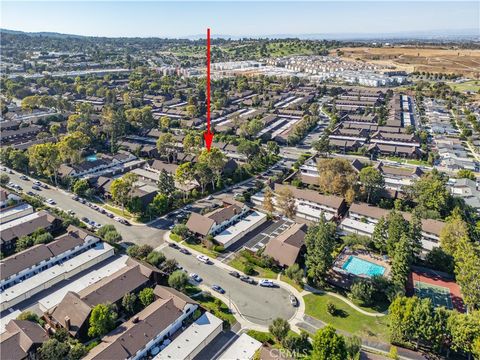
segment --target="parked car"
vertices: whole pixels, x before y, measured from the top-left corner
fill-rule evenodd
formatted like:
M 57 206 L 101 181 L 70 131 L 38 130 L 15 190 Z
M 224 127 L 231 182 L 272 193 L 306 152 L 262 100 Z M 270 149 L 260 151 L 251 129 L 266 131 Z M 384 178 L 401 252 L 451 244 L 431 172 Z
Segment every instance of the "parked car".
M 190 278 L 197 282 L 202 282 L 203 279 L 197 274 L 195 273 L 191 273 L 190 276 Z
M 49 186 L 46 184 L 42 184 L 42 187 L 45 189 L 49 189 Z
M 70 208 L 67 212 L 68 214 L 73 215 L 76 213 L 72 210 Z
M 28 181 L 29 180 L 27 176 L 23 175 L 21 175 L 20 178 L 21 180 Z
M 46 200 L 47 203 L 51 205 L 55 205 L 57 203 L 52 199 L 50 198 Z
M 86 223 L 89 223 L 89 219 L 86 217 L 82 217 L 81 220 Z
M 43 184 L 39 181 L 35 180 L 33 183 L 35 185 L 40 186 Z
M 39 191 L 41 191 L 41 188 L 39 186 L 35 185 L 34 186 L 33 184 L 32 189 Z
M 213 196 L 211 195 L 210 195 L 205 199 L 209 200 L 213 200 Z
M 215 291 L 219 293 L 224 294 L 225 292 L 225 290 L 221 287 L 218 285 L 212 285 L 211 288 Z
M 235 271 L 232 271 L 228 273 L 230 274 L 230 275 L 236 278 L 239 278 L 240 276 L 240 274 L 239 273 Z
M 34 196 L 35 194 L 35 193 L 31 191 L 27 191 L 27 193 L 26 194 L 30 196 Z
M 240 280 L 249 284 L 255 284 L 255 280 L 251 278 L 248 276 L 240 276 Z
M 188 250 L 184 248 L 180 248 L 180 249 L 179 251 L 184 254 L 186 255 L 190 255 L 191 254 L 189 250 L 188 252 Z
M 71 197 L 73 198 L 72 199 L 76 201 L 80 200 L 79 199 L 79 197 L 75 195 Z
M 298 301 L 296 297 L 294 295 L 290 294 L 289 297 L 290 302 L 293 307 L 297 307 L 298 305 Z
M 273 287 L 275 286 L 273 282 L 271 280 L 265 279 L 263 279 L 259 281 L 259 285 L 263 287 Z
M 170 242 L 169 241 L 168 246 L 173 248 L 175 249 L 179 249 L 179 247 L 176 243 L 172 242 Z
M 197 255 L 196 259 L 197 258 L 200 261 L 206 264 L 209 264 L 210 263 L 210 259 L 206 256 L 202 255 Z

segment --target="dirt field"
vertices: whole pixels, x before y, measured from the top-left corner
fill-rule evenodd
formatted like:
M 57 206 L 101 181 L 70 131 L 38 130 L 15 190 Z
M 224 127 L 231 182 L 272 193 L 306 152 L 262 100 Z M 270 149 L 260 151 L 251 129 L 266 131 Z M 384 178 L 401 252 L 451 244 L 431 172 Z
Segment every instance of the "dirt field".
M 389 67 L 394 67 L 399 70 L 414 71 L 422 71 L 436 73 L 453 73 L 460 74 L 477 79 L 480 78 L 480 50 L 433 48 L 392 47 L 377 48 L 357 47 L 359 48 L 342 48 L 340 49 L 345 54 L 341 57 L 345 60 L 349 59 L 353 60 L 360 59 L 369 62 L 375 63 Z M 336 50 L 331 53 L 335 54 Z

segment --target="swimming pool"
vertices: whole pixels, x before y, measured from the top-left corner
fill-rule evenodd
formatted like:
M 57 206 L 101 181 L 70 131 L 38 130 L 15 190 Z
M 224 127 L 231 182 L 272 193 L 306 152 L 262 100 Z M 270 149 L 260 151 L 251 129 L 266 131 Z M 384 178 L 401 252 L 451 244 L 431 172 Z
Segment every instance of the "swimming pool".
M 97 155 L 95 154 L 91 154 L 93 155 L 90 155 L 85 158 L 87 160 L 85 161 L 89 161 L 92 162 L 97 160 Z
M 377 275 L 383 275 L 385 271 L 385 267 L 362 259 L 355 256 L 350 256 L 347 261 L 343 264 L 342 268 L 348 272 L 357 275 L 365 275 L 371 277 Z

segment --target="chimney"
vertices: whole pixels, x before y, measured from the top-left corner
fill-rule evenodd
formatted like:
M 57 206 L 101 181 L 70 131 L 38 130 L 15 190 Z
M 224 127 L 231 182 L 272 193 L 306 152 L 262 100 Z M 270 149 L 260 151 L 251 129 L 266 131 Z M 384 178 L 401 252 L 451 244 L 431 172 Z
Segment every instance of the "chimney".
M 137 323 L 139 321 L 139 317 L 138 316 L 134 316 L 132 319 L 132 323 Z
M 65 316 L 64 320 L 65 322 L 65 326 L 66 330 L 70 330 L 70 329 L 71 324 L 69 316 Z

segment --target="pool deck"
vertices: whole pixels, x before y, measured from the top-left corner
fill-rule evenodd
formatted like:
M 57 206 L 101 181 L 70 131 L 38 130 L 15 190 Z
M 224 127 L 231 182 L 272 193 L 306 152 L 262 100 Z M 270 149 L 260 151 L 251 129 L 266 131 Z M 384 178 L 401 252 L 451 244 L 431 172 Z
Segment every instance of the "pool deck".
M 336 259 L 333 266 L 334 270 L 341 273 L 347 273 L 355 276 L 364 277 L 364 276 L 352 274 L 342 268 L 344 265 L 350 257 L 350 256 L 354 256 L 358 258 L 372 263 L 383 267 L 385 270 L 383 274 L 384 277 L 389 278 L 391 266 L 382 256 L 373 254 L 370 252 L 363 250 L 353 250 L 347 247 L 346 246 Z

